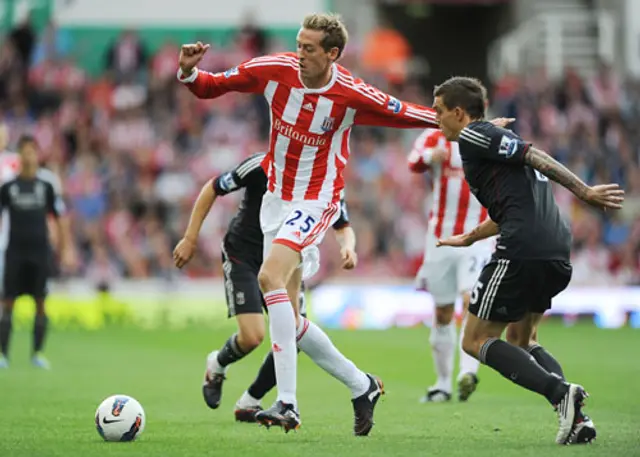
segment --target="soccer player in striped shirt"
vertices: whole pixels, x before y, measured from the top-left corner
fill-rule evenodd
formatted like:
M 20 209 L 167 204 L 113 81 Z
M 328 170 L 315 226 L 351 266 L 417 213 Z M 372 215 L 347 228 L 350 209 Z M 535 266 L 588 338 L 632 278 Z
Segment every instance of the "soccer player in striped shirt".
M 216 410 L 220 405 L 223 384 L 229 366 L 245 357 L 261 343 L 264 336 L 263 299 L 258 283 L 258 273 L 263 260 L 263 235 L 260 227 L 259 216 L 262 199 L 267 185 L 267 178 L 261 165 L 265 153 L 259 153 L 251 156 L 229 171 L 211 180 L 204 185 L 194 205 L 188 226 L 183 237 L 174 250 L 174 260 L 178 268 L 184 267 L 195 254 L 198 236 L 203 222 L 217 198 L 244 189 L 244 196 L 237 213 L 230 223 L 222 244 L 222 253 L 224 276 L 229 317 L 236 316 L 239 331 L 228 339 L 219 351 L 214 351 L 208 356 L 203 387 L 203 396 L 208 406 Z M 303 292 L 298 301 L 302 324 L 298 332 L 297 344 L 316 364 L 350 388 L 355 395 L 368 386 L 370 378 L 337 350 L 323 331 L 306 317 Z M 255 414 L 261 410 L 261 399 L 276 385 L 273 352 L 269 352 L 259 371 L 257 378 L 236 404 L 235 415 L 237 420 L 245 422 L 255 422 Z M 341 248 L 342 265 L 344 269 L 353 269 L 357 263 L 357 256 L 355 252 L 355 234 L 349 223 L 346 202 L 341 200 L 341 215 L 334 224 L 336 238 Z M 370 427 L 371 423 L 355 423 L 355 434 L 369 432 L 360 426 Z M 305 279 L 316 272 L 310 269 L 305 274 Z
M 430 291 L 435 304 L 435 314 L 430 336 L 430 341 L 437 378 L 436 383 L 428 389 L 421 402 L 442 402 L 451 400 L 453 369 L 456 347 L 460 348 L 460 367 L 457 381 L 459 401 L 466 401 L 475 390 L 478 382 L 477 374 L 479 362 L 464 352 L 458 342 L 456 325 L 453 319 L 455 302 L 458 296 L 462 297 L 465 315 L 468 307 L 471 290 L 482 268 L 490 260 L 492 249 L 492 239 L 484 240 L 464 249 L 450 247 L 436 248 L 437 239 L 463 234 L 488 218 L 487 211 L 472 194 L 465 179 L 458 144 L 447 140 L 440 129 L 426 129 L 417 139 L 409 156 L 409 169 L 417 173 L 429 172 L 433 185 L 432 202 L 427 231 L 424 259 L 416 279 L 417 289 Z
M 349 137 L 353 125 L 372 125 L 403 128 L 421 128 L 437 125 L 432 109 L 400 101 L 354 77 L 347 69 L 337 64 L 347 42 L 347 29 L 338 17 L 328 14 L 313 14 L 305 17 L 297 39 L 297 52 L 255 58 L 223 73 L 213 74 L 195 68 L 209 47 L 200 43 L 182 46 L 178 78 L 199 98 L 215 98 L 231 91 L 263 94 L 269 105 L 272 120 L 270 146 L 263 164 L 268 178 L 267 190 L 261 207 L 261 227 L 264 234 L 264 262 L 258 277 L 270 314 L 270 331 L 277 375 L 278 401 L 275 406 L 258 414 L 257 419 L 263 423 L 277 422 L 284 425 L 286 431 L 300 426 L 296 395 L 296 327 L 301 325 L 295 305 L 301 282 L 300 266 L 308 253 L 321 242 L 326 232 L 339 216 L 339 198 L 344 185 L 343 171 L 349 159 Z M 353 402 L 356 421 L 372 423 L 374 407 L 383 390 L 379 380 L 370 379 Z

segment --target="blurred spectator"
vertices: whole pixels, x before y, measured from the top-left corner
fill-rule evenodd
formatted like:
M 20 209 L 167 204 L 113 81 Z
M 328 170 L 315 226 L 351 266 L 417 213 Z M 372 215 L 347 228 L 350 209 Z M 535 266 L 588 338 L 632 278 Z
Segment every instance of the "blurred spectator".
M 364 69 L 369 72 L 382 74 L 391 84 L 402 84 L 405 80 L 407 76 L 409 62 L 411 55 L 411 49 L 407 40 L 402 34 L 392 27 L 386 19 L 382 18 L 378 27 L 367 34 L 365 40 L 362 58 L 362 64 Z
M 22 22 L 17 25 L 9 34 L 9 40 L 15 48 L 22 63 L 23 68 L 28 68 L 36 38 L 36 33 L 33 26 L 31 13 L 29 13 Z
M 106 68 L 111 71 L 116 81 L 134 81 L 144 76 L 140 73 L 145 69 L 148 57 L 146 47 L 140 40 L 134 30 L 125 30 L 114 44 L 108 49 L 106 57 Z
M 71 52 L 73 44 L 70 32 L 64 29 L 60 30 L 55 23 L 51 21 L 47 25 L 45 29 L 41 34 L 36 43 L 30 60 L 30 64 L 36 66 L 46 60 L 54 60 L 58 58 L 67 58 Z

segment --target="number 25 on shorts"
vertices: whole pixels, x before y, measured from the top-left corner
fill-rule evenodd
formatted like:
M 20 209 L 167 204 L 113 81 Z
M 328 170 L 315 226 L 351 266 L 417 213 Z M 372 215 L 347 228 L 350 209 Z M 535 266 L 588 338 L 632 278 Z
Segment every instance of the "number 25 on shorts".
M 305 216 L 303 212 L 299 210 L 295 210 L 289 217 L 286 221 L 284 225 L 291 226 L 298 226 L 301 233 L 305 234 L 309 232 L 316 222 L 315 218 L 309 215 Z

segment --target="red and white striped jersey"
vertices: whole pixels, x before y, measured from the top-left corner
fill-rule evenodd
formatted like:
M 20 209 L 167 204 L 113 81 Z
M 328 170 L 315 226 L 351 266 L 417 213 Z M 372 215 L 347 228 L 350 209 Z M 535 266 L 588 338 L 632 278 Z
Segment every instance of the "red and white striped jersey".
M 20 158 L 19 154 L 13 152 L 7 151 L 2 151 L 0 154 L 0 184 L 1 184 L 13 178 L 19 173 L 20 169 Z
M 268 190 L 286 201 L 315 200 L 338 202 L 344 185 L 343 170 L 349 159 L 349 136 L 353 125 L 370 125 L 403 128 L 418 128 L 436 125 L 434 111 L 428 108 L 401 101 L 356 78 L 342 66 L 334 64 L 330 82 L 323 88 L 307 89 L 300 80 L 298 60 L 294 52 L 255 58 L 223 73 L 213 74 L 196 70 L 186 79 L 179 69 L 178 77 L 198 98 L 215 98 L 232 91 L 263 94 L 270 106 L 271 118 L 271 130 L 269 150 L 262 164 L 268 177 Z
M 447 141 L 440 129 L 426 129 L 415 142 L 414 146 L 409 156 L 409 166 L 412 171 L 419 173 L 430 171 L 432 176 L 433 187 L 431 212 L 429 218 L 429 233 L 441 238 L 464 233 L 473 229 L 488 217 L 488 213 L 471 192 L 465 178 L 458 143 Z M 448 154 L 442 162 L 436 163 L 431 161 L 434 151 L 440 149 L 445 149 Z

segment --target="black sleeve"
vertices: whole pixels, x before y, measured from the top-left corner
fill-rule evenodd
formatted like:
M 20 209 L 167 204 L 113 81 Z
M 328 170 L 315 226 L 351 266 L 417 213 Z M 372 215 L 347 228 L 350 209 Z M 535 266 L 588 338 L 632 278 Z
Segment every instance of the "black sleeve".
M 6 183 L 0 186 L 0 211 L 4 209 L 9 207 L 8 191 L 8 187 Z
M 344 198 L 340 202 L 340 213 L 339 217 L 333 225 L 333 229 L 338 230 L 347 227 L 350 225 L 349 217 L 346 202 Z
M 213 180 L 213 185 L 216 195 L 223 196 L 246 187 L 258 176 L 265 176 L 261 164 L 265 154 L 254 154 L 242 162 L 233 169 L 220 175 Z
M 500 128 L 489 123 L 468 126 L 463 129 L 458 140 L 461 154 L 466 159 L 480 158 L 500 162 L 524 165 L 524 156 L 530 145 L 522 140 L 519 136 L 509 130 Z

